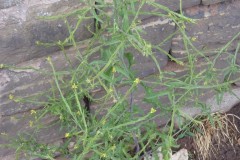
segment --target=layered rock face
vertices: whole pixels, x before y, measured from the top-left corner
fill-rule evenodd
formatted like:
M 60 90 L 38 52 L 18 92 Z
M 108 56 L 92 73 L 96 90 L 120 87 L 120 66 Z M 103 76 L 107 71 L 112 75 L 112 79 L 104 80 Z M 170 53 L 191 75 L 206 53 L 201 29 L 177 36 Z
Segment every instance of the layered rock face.
M 50 55 L 56 69 L 60 71 L 65 70 L 78 64 L 80 60 L 75 58 L 76 50 L 72 49 L 71 47 L 67 48 L 68 56 L 71 60 L 71 66 L 65 58 L 63 53 L 57 45 L 59 40 L 63 40 L 69 37 L 69 25 L 73 30 L 76 26 L 80 18 L 71 14 L 72 11 L 85 7 L 77 0 L 68 1 L 64 0 L 0 0 L 0 108 L 0 144 L 8 143 L 4 135 L 16 136 L 19 131 L 32 131 L 28 124 L 31 119 L 29 112 L 33 109 L 41 109 L 41 102 L 47 101 L 48 90 L 54 83 L 51 75 L 46 74 L 52 70 L 46 59 Z M 240 43 L 240 0 L 183 0 L 182 10 L 185 15 L 196 20 L 195 24 L 187 24 L 185 28 L 187 35 L 195 48 L 204 54 L 199 54 L 193 50 L 186 50 L 184 44 L 183 38 L 181 34 L 174 34 L 178 28 L 171 20 L 145 15 L 141 15 L 141 22 L 139 25 L 145 32 L 141 35 L 145 40 L 154 45 L 160 44 L 162 50 L 152 49 L 161 68 L 166 71 L 171 71 L 176 73 L 176 77 L 180 77 L 186 73 L 185 68 L 171 61 L 168 53 L 174 58 L 186 62 L 189 51 L 199 59 L 196 72 L 203 70 L 209 64 L 200 58 L 205 56 L 214 58 L 225 45 L 231 41 L 231 44 L 223 51 L 234 54 Z M 140 78 L 144 79 L 158 72 L 153 61 L 144 57 L 136 50 L 130 48 L 129 50 L 135 54 L 137 63 L 133 66 Z M 203 94 L 199 99 L 212 106 L 212 111 L 226 111 L 240 101 L 226 92 L 225 96 L 224 103 L 220 105 L 215 102 L 213 92 Z M 94 18 L 89 18 L 82 21 L 75 33 L 75 38 L 84 44 L 78 50 L 85 50 L 84 41 L 92 37 L 94 30 Z M 40 140 L 50 143 L 60 140 L 64 134 L 54 132 L 58 126 L 55 126 L 39 133 Z M 217 57 L 214 68 L 221 71 L 229 65 L 229 55 L 225 54 Z M 174 11 L 179 12 L 181 7 L 178 0 L 156 0 L 155 2 L 162 4 Z M 20 102 L 12 100 L 15 97 L 36 97 L 40 104 L 33 104 L 30 102 Z M 0 148 L 0 159 L 14 159 L 12 150 Z M 137 94 L 134 101 L 144 110 L 148 111 L 150 109 L 141 101 L 143 94 Z M 61 19 L 46 20 L 41 17 L 56 16 L 60 13 L 70 14 Z M 191 115 L 195 115 L 201 111 L 187 107 L 183 109 Z M 57 120 L 51 116 L 42 121 L 46 125 Z M 240 94 L 238 90 L 239 83 L 237 81 L 232 91 L 239 96 Z M 141 9 L 145 12 L 152 12 L 152 7 L 146 5 Z M 217 72 L 218 76 L 218 83 L 223 82 L 226 75 L 222 75 Z M 168 119 L 162 119 L 158 121 L 160 125 L 165 123 Z M 161 103 L 169 103 L 169 100 L 162 98 Z M 240 78 L 238 74 L 230 76 L 233 79 Z M 164 86 L 157 86 L 156 90 L 164 89 Z M 240 65 L 240 61 L 238 57 L 236 64 Z M 45 42 L 45 45 L 37 45 L 41 42 Z M 155 12 L 164 13 L 165 11 L 160 10 Z M 56 44 L 51 46 L 47 43 Z M 119 90 L 125 91 L 124 87 Z M 4 66 L 15 66 L 6 68 Z M 142 88 L 137 92 L 141 93 Z M 93 105 L 93 109 L 98 107 Z

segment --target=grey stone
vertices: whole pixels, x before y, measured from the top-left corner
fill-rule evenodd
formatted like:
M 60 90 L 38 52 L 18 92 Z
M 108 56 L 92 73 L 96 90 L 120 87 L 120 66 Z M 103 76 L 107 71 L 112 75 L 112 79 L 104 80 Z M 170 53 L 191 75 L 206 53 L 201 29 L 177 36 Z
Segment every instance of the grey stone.
M 213 113 L 217 112 L 224 113 L 228 111 L 233 107 L 239 103 L 240 101 L 239 99 L 240 95 L 240 91 L 239 87 L 232 87 L 230 91 L 223 94 L 222 101 L 219 103 L 216 98 L 218 97 L 214 96 L 211 96 L 205 101 L 206 105 L 210 107 L 211 108 L 211 112 Z M 192 106 L 189 106 L 185 107 L 181 110 L 185 113 L 189 113 L 187 114 L 193 117 L 198 115 L 201 114 L 201 110 L 196 108 L 190 107 Z
M 8 144 L 12 143 L 13 140 L 18 140 L 18 136 L 22 136 L 26 138 L 27 139 L 34 138 L 38 142 L 40 142 L 46 144 L 53 144 L 58 141 L 62 138 L 64 138 L 64 130 L 60 130 L 60 124 L 55 122 L 59 121 L 57 117 L 50 116 L 48 115 L 46 116 L 41 120 L 37 122 L 36 121 L 33 114 L 32 116 L 29 112 L 25 112 L 25 113 L 18 114 L 13 116 L 1 117 L 0 118 L 0 143 L 1 145 Z M 1 159 L 8 158 L 11 160 L 10 158 L 15 156 L 15 152 L 14 148 L 2 147 L 0 147 L 0 157 Z M 44 126 L 42 128 L 38 126 L 40 124 Z M 35 131 L 38 130 L 37 132 Z M 17 147 L 19 146 L 14 146 Z
M 172 0 L 155 0 L 154 2 L 166 7 L 173 11 L 179 11 L 180 9 L 180 1 Z M 183 0 L 182 3 L 182 9 L 184 9 L 192 7 L 200 4 L 201 2 L 201 0 Z M 145 14 L 148 12 L 153 12 L 153 11 L 155 12 L 166 13 L 166 11 L 164 11 L 161 9 L 155 9 L 157 8 L 150 5 L 148 3 L 142 7 L 141 12 L 145 12 Z M 141 19 L 144 19 L 149 17 L 152 15 L 143 15 Z
M 25 62 L 16 66 L 16 68 L 6 68 L 0 70 L 0 115 L 4 116 L 24 112 L 32 109 L 36 109 L 42 106 L 47 101 L 47 97 L 50 93 L 50 88 L 54 86 L 54 82 L 51 68 L 48 62 L 45 57 L 43 58 L 36 59 L 29 61 Z M 52 62 L 56 71 L 70 71 L 71 67 L 75 67 L 80 61 L 76 58 L 76 49 L 67 50 L 68 54 L 68 58 L 71 62 L 71 66 L 62 52 L 57 52 L 51 56 Z M 19 98 L 21 99 L 23 98 L 38 101 L 38 105 L 31 102 L 27 102 L 23 103 L 15 100 Z M 10 95 L 14 96 L 14 99 L 9 98 Z M 31 69 L 25 69 L 29 67 Z
M 169 89 L 174 89 L 175 99 L 177 99 L 184 94 L 188 97 L 187 102 L 184 101 L 182 105 L 178 106 L 180 108 L 186 106 L 190 106 L 187 108 L 193 108 L 194 113 L 197 111 L 203 112 L 205 108 L 196 103 L 197 102 L 204 104 L 217 94 L 218 94 L 215 90 L 215 88 L 203 88 L 210 83 L 204 80 L 208 78 L 203 78 L 203 80 L 199 80 L 196 85 L 199 87 L 202 86 L 202 88 L 199 88 L 197 93 L 192 91 L 188 93 L 188 89 L 180 88 L 184 86 L 173 86 L 167 83 L 172 79 L 176 79 L 184 81 L 188 78 L 189 70 L 186 63 L 185 66 L 176 65 L 175 63 L 168 63 L 162 70 L 164 73 L 162 83 L 160 80 L 158 75 L 152 75 L 141 79 L 142 81 L 147 82 L 145 85 L 153 89 L 154 93 L 158 93 L 166 91 Z M 128 103 L 131 104 L 131 95 L 132 97 L 132 105 L 137 107 L 138 109 L 142 111 L 142 116 L 148 114 L 154 106 L 150 103 L 147 103 L 144 99 L 146 95 L 145 89 L 139 84 L 132 94 L 126 95 L 130 86 L 124 86 L 117 88 L 117 92 L 122 96 L 126 96 Z M 224 54 L 217 58 L 216 63 L 212 67 L 215 71 L 210 73 L 213 77 L 214 81 L 211 81 L 211 85 L 215 85 L 220 84 L 224 81 L 224 71 L 229 65 L 229 59 L 232 56 Z M 159 102 L 156 114 L 160 114 L 155 118 L 155 121 L 159 126 L 164 125 L 170 120 L 169 108 L 171 105 L 168 95 L 159 96 Z M 109 101 L 91 105 L 90 107 L 92 112 L 100 117 L 105 115 L 109 110 L 115 104 L 113 96 L 111 101 Z M 213 56 L 208 60 L 204 59 L 200 59 L 197 64 L 194 70 L 194 74 L 198 74 L 205 70 L 206 71 L 209 69 L 209 61 L 212 62 L 215 57 Z M 101 91 L 93 93 L 93 97 L 99 99 L 104 96 L 105 92 L 104 91 Z M 166 74 L 174 71 L 175 75 Z M 130 111 L 130 107 L 125 110 Z M 209 76 L 207 72 L 205 76 Z M 188 115 L 188 112 L 184 112 L 184 113 Z M 158 81 L 158 84 L 153 83 Z M 212 110 L 216 112 L 216 109 Z M 189 115 L 193 115 L 190 112 Z M 222 110 L 221 106 L 219 109 Z M 168 112 L 165 111 L 168 110 Z
M 186 24 L 186 33 L 189 38 L 196 49 L 202 53 L 206 56 L 212 55 L 218 53 L 220 49 L 221 49 L 236 36 L 239 34 L 240 26 L 240 1 L 236 1 L 232 3 L 221 3 L 214 5 L 209 6 L 211 7 L 203 6 L 198 6 L 191 8 L 185 10 L 184 12 L 186 16 L 196 19 L 196 24 Z M 173 39 L 172 44 L 172 56 L 178 58 L 186 59 L 187 53 L 183 41 L 183 37 L 177 34 Z M 240 36 L 238 36 L 224 51 L 232 51 L 236 49 Z M 189 50 L 190 54 L 194 54 L 199 57 L 203 56 L 195 50 L 190 48 Z
M 164 19 L 156 17 L 148 18 L 148 19 L 141 22 L 143 23 L 137 27 L 141 28 L 144 32 L 140 34 L 143 39 L 152 47 L 152 52 L 156 59 L 161 69 L 163 67 L 167 64 L 168 58 L 168 54 L 170 50 L 171 44 L 171 37 L 168 36 L 174 33 L 175 29 L 175 24 L 171 22 L 172 21 L 168 19 Z M 125 51 L 128 52 L 133 53 L 135 60 L 135 64 L 132 66 L 133 70 L 137 72 L 137 76 L 141 77 L 145 77 L 152 74 L 157 73 L 158 71 L 157 67 L 151 56 L 144 56 L 144 46 L 138 50 L 132 47 L 129 48 Z M 161 50 L 159 50 L 157 47 L 161 48 Z M 168 38 L 170 39 L 166 40 Z
M 232 1 L 230 0 L 202 0 L 202 4 L 205 5 L 209 5 L 221 2 L 228 1 Z
M 156 0 L 154 1 L 146 1 L 146 2 L 141 8 L 139 11 L 139 16 L 138 14 L 137 20 L 144 20 L 150 17 L 155 16 L 156 13 L 161 15 L 163 14 L 167 14 L 168 11 L 167 10 L 169 9 L 173 11 L 179 11 L 180 9 L 180 1 L 172 0 Z M 192 7 L 200 4 L 201 2 L 201 0 L 183 0 L 182 3 L 182 8 L 184 9 Z M 107 7 L 103 9 L 107 13 L 109 18 L 111 19 L 113 16 L 112 8 L 108 7 Z M 135 2 L 135 10 L 137 11 L 139 8 L 141 3 Z M 112 6 L 113 0 L 106 0 L 107 4 L 111 4 Z M 151 5 L 151 2 L 153 2 L 161 6 L 156 7 L 156 6 Z M 105 13 L 102 17 L 102 19 L 107 19 L 106 16 L 106 14 Z M 130 16 L 130 20 L 133 20 L 134 16 Z M 129 6 L 129 10 L 132 10 L 131 6 L 130 8 Z M 161 17 L 163 16 L 158 16 Z M 166 9 L 163 9 L 164 8 Z
M 3 9 L 15 6 L 21 3 L 23 0 L 0 0 L 0 9 Z
M 76 0 L 72 1 L 54 0 L 49 0 L 45 2 L 34 2 L 24 3 L 18 6 L 4 10 L 0 10 L 0 16 L 2 15 L 2 19 L 0 18 L 0 57 L 1 55 L 0 63 L 12 65 L 13 64 L 17 64 L 35 58 L 43 57 L 61 49 L 56 45 L 59 40 L 65 40 L 69 35 L 69 33 L 66 22 L 63 18 L 51 20 L 40 19 L 39 16 L 47 16 L 44 18 L 48 18 L 48 16 L 55 16 L 69 13 L 73 10 L 85 6 Z M 75 33 L 75 37 L 76 41 L 81 41 L 91 37 L 92 35 L 88 29 L 93 30 L 93 18 L 88 20 L 83 20 L 78 28 Z M 73 15 L 66 18 L 68 22 L 71 29 L 72 29 L 76 26 L 78 19 L 77 15 Z M 35 45 L 37 41 L 45 43 L 52 43 L 56 47 L 45 45 L 43 46 L 39 45 Z

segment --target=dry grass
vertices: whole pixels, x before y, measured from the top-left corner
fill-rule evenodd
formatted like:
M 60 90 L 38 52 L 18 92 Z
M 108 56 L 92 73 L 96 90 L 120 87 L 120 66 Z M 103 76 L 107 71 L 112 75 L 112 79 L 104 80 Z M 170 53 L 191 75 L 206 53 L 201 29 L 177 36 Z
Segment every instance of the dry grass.
M 238 132 L 239 134 L 239 130 L 235 124 L 235 120 L 238 119 L 239 121 L 239 117 L 236 116 L 231 114 L 224 114 L 216 113 L 212 115 L 213 120 L 212 118 L 211 121 L 209 118 L 205 117 L 201 117 L 201 122 L 203 123 L 196 125 L 198 126 L 194 127 L 193 134 L 194 132 L 195 136 L 193 140 L 196 148 L 197 154 L 198 159 L 206 160 L 211 159 L 211 156 L 213 156 L 217 154 L 219 149 L 221 145 L 227 144 L 231 144 L 234 150 L 234 142 L 237 141 L 236 133 Z

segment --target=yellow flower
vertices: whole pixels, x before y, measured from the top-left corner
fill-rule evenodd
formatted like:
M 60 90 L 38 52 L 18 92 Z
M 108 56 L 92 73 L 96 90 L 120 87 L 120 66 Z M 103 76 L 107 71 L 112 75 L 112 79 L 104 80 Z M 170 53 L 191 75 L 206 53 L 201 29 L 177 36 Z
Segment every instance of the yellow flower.
M 75 144 L 74 149 L 77 149 L 80 148 L 76 145 Z
M 70 137 L 70 133 L 65 133 L 65 138 L 66 138 Z
M 113 150 L 117 149 L 116 148 L 115 144 L 110 148 Z
M 29 121 L 29 126 L 32 127 L 33 127 L 33 121 Z
M 78 87 L 74 82 L 71 87 L 73 88 L 71 89 L 77 89 Z
M 0 69 L 4 68 L 4 64 L 0 64 Z
M 196 37 L 192 37 L 191 39 L 192 41 L 196 41 L 198 39 Z
M 14 95 L 13 94 L 9 94 L 8 98 L 11 100 L 15 99 L 14 98 Z
M 102 122 L 103 126 L 104 125 L 106 124 L 106 120 L 105 118 Z
M 109 93 L 113 92 L 112 86 L 109 90 Z
M 140 83 L 140 79 L 138 78 L 137 77 L 134 81 L 135 84 L 139 84 Z
M 50 63 L 51 61 L 51 57 L 49 56 L 45 59 Z
M 151 109 L 150 113 L 152 114 L 156 112 L 156 109 L 152 108 Z
M 182 66 L 184 66 L 184 63 L 181 61 L 179 61 L 178 64 Z
M 107 154 L 106 156 L 106 153 L 102 153 L 101 156 L 101 157 L 106 158 Z
M 34 110 L 29 111 L 31 112 L 31 116 L 33 114 L 36 114 L 36 111 Z
M 116 73 L 116 68 L 114 66 L 112 69 L 112 73 Z

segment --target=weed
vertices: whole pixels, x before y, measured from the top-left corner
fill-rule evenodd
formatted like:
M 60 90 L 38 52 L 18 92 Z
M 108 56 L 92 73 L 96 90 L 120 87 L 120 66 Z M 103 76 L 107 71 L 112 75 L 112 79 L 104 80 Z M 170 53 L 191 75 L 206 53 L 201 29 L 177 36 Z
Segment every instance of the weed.
M 181 107 L 193 102 L 192 106 L 201 109 L 204 113 L 209 113 L 209 107 L 205 106 L 198 98 L 206 92 L 210 90 L 220 95 L 225 91 L 229 90 L 230 84 L 234 82 L 226 79 L 223 83 L 219 81 L 217 75 L 224 72 L 226 76 L 235 72 L 238 67 L 235 63 L 235 57 L 226 51 L 230 43 L 218 50 L 215 59 L 208 58 L 191 43 L 197 39 L 188 37 L 185 30 L 187 23 L 195 23 L 195 20 L 185 17 L 182 12 L 178 13 L 172 11 L 166 7 L 153 1 L 123 0 L 124 1 L 114 0 L 112 2 L 100 0 L 94 1 L 82 1 L 86 7 L 62 15 L 45 18 L 50 20 L 63 19 L 68 27 L 70 35 L 65 40 L 50 44 L 38 41 L 38 45 L 59 46 L 72 69 L 61 72 L 57 71 L 50 56 L 47 60 L 52 69 L 52 75 L 55 82 L 55 87 L 49 91 L 54 95 L 44 105 L 44 109 L 38 112 L 37 121 L 49 114 L 59 118 L 64 140 L 64 145 L 49 148 L 48 144 L 42 145 L 35 140 L 20 139 L 18 150 L 23 152 L 30 157 L 41 157 L 53 160 L 56 152 L 75 160 L 90 159 L 137 159 L 142 156 L 161 147 L 164 159 L 169 159 L 172 148 L 177 147 L 176 142 L 174 138 L 176 119 L 192 119 L 187 115 L 181 112 Z M 182 34 L 187 56 L 185 62 L 175 58 L 161 48 L 162 43 L 170 39 L 172 35 L 159 44 L 154 45 L 143 39 L 141 35 L 144 31 L 137 25 L 141 24 L 139 17 L 144 15 L 170 19 L 177 27 L 175 34 Z M 157 72 L 152 76 L 142 78 L 138 77 L 133 67 L 137 62 L 134 54 L 127 50 L 133 47 L 145 57 L 151 58 L 152 62 L 156 64 Z M 93 33 L 93 37 L 83 42 L 76 41 L 75 32 L 83 20 L 95 18 L 95 30 L 88 30 Z M 171 61 L 187 73 L 179 77 L 174 72 L 162 69 L 153 52 L 153 48 L 167 55 Z M 222 70 L 213 68 L 221 55 L 227 55 L 231 67 Z M 166 117 L 170 120 L 165 130 L 158 130 L 157 120 Z M 78 61 L 77 65 L 72 62 L 67 49 L 70 45 L 74 48 L 75 56 Z M 197 56 L 201 56 L 206 65 L 200 71 L 195 62 Z M 75 16 L 79 18 L 76 27 L 68 25 L 68 16 Z M 203 149 L 201 142 L 205 145 L 210 143 L 200 140 L 202 135 L 198 135 L 199 148 Z M 141 9 L 146 5 L 153 7 L 153 11 L 145 12 Z M 205 131 L 205 137 L 210 135 L 212 127 L 208 127 L 209 131 Z M 88 44 L 83 51 L 79 48 L 84 44 Z M 141 108 L 142 101 L 146 104 L 147 108 Z M 134 101 L 136 98 L 140 99 L 140 103 Z M 179 123 L 180 128 L 184 127 Z M 206 150 L 201 150 L 202 154 Z

